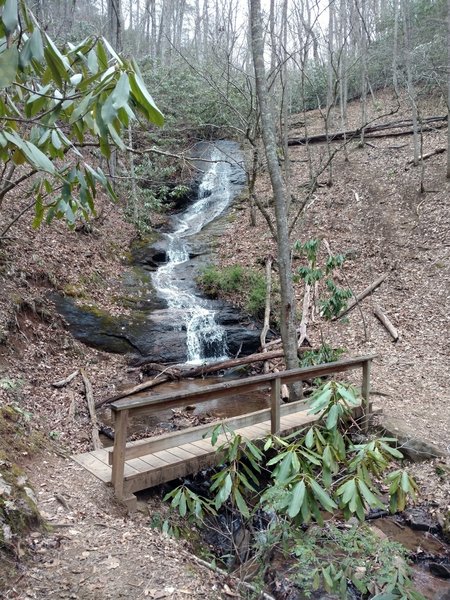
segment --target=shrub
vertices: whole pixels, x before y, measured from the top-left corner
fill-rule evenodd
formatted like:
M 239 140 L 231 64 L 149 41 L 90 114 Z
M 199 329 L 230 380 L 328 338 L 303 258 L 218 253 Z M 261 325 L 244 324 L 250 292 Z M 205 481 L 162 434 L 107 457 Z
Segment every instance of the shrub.
M 259 272 L 249 268 L 245 268 L 239 265 L 234 265 L 221 269 L 214 265 L 209 265 L 202 272 L 198 278 L 199 284 L 207 295 L 214 298 L 221 296 L 234 295 L 233 301 L 245 308 L 250 315 L 260 318 L 264 315 L 265 300 L 266 292 L 266 284 L 264 276 Z

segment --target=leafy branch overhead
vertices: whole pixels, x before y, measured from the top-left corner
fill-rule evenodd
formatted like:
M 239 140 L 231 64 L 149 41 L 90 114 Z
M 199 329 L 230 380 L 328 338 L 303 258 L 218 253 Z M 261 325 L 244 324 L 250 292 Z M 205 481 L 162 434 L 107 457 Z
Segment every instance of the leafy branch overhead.
M 97 184 L 101 185 L 113 200 L 115 195 L 110 183 L 100 167 L 94 168 L 86 163 L 78 148 L 93 141 L 99 145 L 102 155 L 109 159 L 113 148 L 125 149 L 122 133 L 139 114 L 155 125 L 163 126 L 164 118 L 146 87 L 136 63 L 118 55 L 105 38 L 89 37 L 75 45 L 69 43 L 62 49 L 58 48 L 46 32 L 41 30 L 34 16 L 24 0 L 0 0 L 0 167 L 2 175 L 0 186 L 0 207 L 5 196 L 25 180 L 36 174 L 31 192 L 36 210 L 34 225 L 39 226 L 45 218 L 48 223 L 54 218 L 65 218 L 71 226 L 79 216 L 87 217 L 94 212 L 94 202 Z

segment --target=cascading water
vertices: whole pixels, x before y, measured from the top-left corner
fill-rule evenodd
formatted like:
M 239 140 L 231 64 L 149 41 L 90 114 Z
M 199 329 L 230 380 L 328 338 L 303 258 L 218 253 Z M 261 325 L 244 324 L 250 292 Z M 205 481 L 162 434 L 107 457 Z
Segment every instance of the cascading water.
M 177 274 L 177 266 L 187 263 L 190 259 L 188 247 L 189 237 L 200 232 L 205 226 L 221 215 L 229 204 L 232 196 L 230 179 L 232 171 L 237 165 L 230 165 L 230 157 L 216 144 L 211 156 L 211 160 L 200 184 L 197 200 L 182 213 L 174 218 L 175 228 L 172 233 L 165 234 L 167 241 L 167 262 L 157 270 L 153 277 L 153 283 L 159 295 L 165 299 L 169 309 L 173 310 L 174 320 L 179 319 L 179 329 L 186 329 L 186 354 L 188 363 L 195 364 L 219 360 L 227 357 L 227 346 L 226 331 L 216 322 L 215 311 L 208 307 L 208 301 L 200 297 L 195 290 L 185 286 Z

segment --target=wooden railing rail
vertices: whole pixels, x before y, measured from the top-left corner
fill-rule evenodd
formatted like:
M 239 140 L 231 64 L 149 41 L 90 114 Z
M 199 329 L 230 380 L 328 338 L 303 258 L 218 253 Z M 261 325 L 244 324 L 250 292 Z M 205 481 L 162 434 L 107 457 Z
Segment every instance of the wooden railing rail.
M 280 389 L 282 385 L 355 369 L 362 368 L 362 379 L 361 394 L 362 398 L 363 428 L 367 430 L 369 421 L 370 407 L 369 395 L 370 389 L 370 363 L 377 355 L 368 355 L 310 367 L 289 370 L 210 385 L 198 390 L 172 393 L 166 395 L 122 399 L 111 403 L 115 421 L 115 432 L 114 447 L 110 457 L 112 468 L 112 483 L 119 498 L 123 497 L 125 461 L 196 439 L 203 431 L 212 430 L 211 425 L 192 428 L 142 441 L 127 447 L 126 443 L 129 417 L 155 413 L 162 408 L 166 409 L 189 404 L 205 402 L 212 399 L 225 398 L 238 393 L 271 388 L 271 408 L 226 420 L 231 427 L 236 422 L 251 418 L 253 423 L 262 422 L 270 416 L 272 433 L 278 433 L 280 429 L 280 417 L 294 410 L 300 410 L 302 401 L 280 406 Z

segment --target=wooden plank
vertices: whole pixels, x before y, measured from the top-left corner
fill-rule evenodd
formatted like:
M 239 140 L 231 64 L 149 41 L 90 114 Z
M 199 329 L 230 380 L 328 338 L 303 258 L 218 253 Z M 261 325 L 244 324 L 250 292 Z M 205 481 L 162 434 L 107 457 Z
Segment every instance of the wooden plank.
M 125 454 L 126 460 L 152 453 L 169 448 L 178 446 L 201 439 L 206 435 L 206 439 L 210 438 L 213 428 L 222 423 L 233 429 L 251 424 L 254 419 L 267 419 L 269 415 L 269 409 L 265 409 L 247 414 L 200 426 L 187 428 L 181 431 L 165 434 L 149 439 L 141 441 L 132 445 L 127 445 Z
M 274 435 L 279 434 L 280 430 L 280 412 L 281 408 L 280 404 L 281 400 L 281 387 L 280 378 L 277 377 L 271 384 L 271 433 Z
M 85 453 L 81 454 L 75 455 L 72 458 L 80 465 L 99 479 L 106 483 L 111 483 L 111 467 L 110 467 L 100 460 L 94 455 L 94 456 L 89 453 Z
M 269 385 L 273 379 L 280 378 L 281 384 L 286 384 L 344 371 L 360 367 L 368 360 L 373 359 L 376 355 L 352 358 L 316 366 L 283 371 L 275 374 L 258 375 L 242 379 L 215 384 L 196 390 L 167 394 L 160 396 L 141 397 L 132 399 L 127 398 L 110 403 L 112 410 L 118 412 L 129 409 L 134 415 L 143 414 L 140 409 L 152 410 L 163 407 L 174 406 L 175 402 L 179 404 L 185 401 L 198 403 L 214 398 L 221 398 L 236 393 L 256 390 Z
M 143 461 L 148 464 L 147 469 L 154 469 L 163 467 L 168 466 L 169 463 L 168 463 L 160 458 L 152 454 L 151 454 L 144 456 L 139 459 Z
M 167 450 L 167 451 L 172 454 L 176 456 L 178 458 L 184 460 L 188 460 L 193 458 L 198 455 L 195 455 L 186 450 L 181 447 L 173 447 Z
M 129 413 L 127 409 L 116 414 L 115 421 L 115 434 L 113 459 L 111 479 L 116 495 L 119 499 L 123 497 L 123 489 L 125 465 L 125 453 L 127 433 L 128 415 Z
M 204 450 L 195 445 L 191 443 L 187 444 L 183 444 L 181 447 L 180 445 L 181 448 L 186 450 L 192 454 L 196 456 L 200 456 L 204 454 Z

